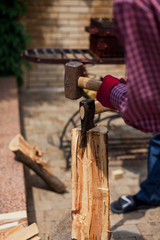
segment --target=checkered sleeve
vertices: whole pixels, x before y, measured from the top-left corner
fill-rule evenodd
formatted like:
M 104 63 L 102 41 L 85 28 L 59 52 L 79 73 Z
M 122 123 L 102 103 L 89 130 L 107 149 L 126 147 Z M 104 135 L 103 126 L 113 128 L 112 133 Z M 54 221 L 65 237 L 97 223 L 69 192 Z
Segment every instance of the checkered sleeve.
M 127 88 L 125 84 L 120 84 L 116 85 L 116 86 L 112 88 L 110 96 L 110 100 L 114 108 L 120 111 L 121 111 L 121 107 L 122 103 L 124 106 L 124 102 L 128 101 L 127 100 Z
M 118 108 L 125 122 L 130 125 L 145 132 L 154 132 L 152 133 L 160 132 L 160 0 L 114 0 L 114 10 L 115 26 L 121 40 L 125 48 L 125 56 L 127 72 L 127 82 L 126 87 L 119 84 L 121 86 L 116 86 L 112 89 L 110 97 L 111 102 L 115 108 Z

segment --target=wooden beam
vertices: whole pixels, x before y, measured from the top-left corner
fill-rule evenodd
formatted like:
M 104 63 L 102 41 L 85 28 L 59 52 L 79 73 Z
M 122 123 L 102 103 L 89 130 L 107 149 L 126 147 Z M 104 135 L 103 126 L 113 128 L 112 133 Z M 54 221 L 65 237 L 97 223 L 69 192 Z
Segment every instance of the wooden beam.
M 110 219 L 109 215 L 110 205 L 109 195 L 108 174 L 108 168 L 107 135 L 107 130 L 104 126 L 100 126 L 92 129 L 87 132 L 87 148 L 79 148 L 80 141 L 81 129 L 77 128 L 73 129 L 71 133 L 71 165 L 72 187 L 72 233 L 71 235 L 72 239 L 80 240 L 95 239 L 108 240 L 110 235 Z

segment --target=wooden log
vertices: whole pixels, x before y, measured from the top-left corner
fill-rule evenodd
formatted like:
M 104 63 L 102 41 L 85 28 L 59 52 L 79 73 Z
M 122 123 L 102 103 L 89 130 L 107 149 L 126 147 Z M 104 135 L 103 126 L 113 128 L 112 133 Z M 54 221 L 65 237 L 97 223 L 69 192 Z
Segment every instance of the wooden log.
M 50 188 L 51 189 L 56 192 L 61 193 L 65 192 L 66 188 L 65 184 L 63 183 L 54 175 L 41 158 L 42 154 L 42 152 L 36 147 L 34 147 L 28 144 L 22 136 L 21 134 L 17 134 L 12 140 L 9 145 L 9 149 L 14 152 L 20 162 L 21 162 L 30 168 L 38 174 L 47 184 Z
M 87 132 L 87 148 L 79 148 L 81 129 L 77 128 L 73 129 L 71 135 L 71 167 L 72 189 L 72 233 L 71 235 L 72 239 L 81 240 L 85 240 L 89 239 L 96 240 L 108 240 L 110 237 L 110 218 L 109 214 L 110 208 L 109 192 L 108 175 L 107 133 L 107 129 L 102 126 L 97 126 Z

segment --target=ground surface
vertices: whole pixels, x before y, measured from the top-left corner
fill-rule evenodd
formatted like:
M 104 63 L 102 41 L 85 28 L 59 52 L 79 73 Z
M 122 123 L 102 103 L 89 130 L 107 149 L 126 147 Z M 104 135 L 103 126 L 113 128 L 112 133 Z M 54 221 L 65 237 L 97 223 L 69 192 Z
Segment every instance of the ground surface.
M 64 93 L 56 89 L 47 89 L 35 90 L 31 89 L 29 90 L 21 90 L 19 94 L 22 132 L 24 136 L 30 144 L 37 145 L 44 151 L 47 164 L 56 175 L 59 178 L 67 185 L 67 193 L 63 194 L 58 194 L 49 190 L 45 183 L 29 169 L 25 168 L 25 176 L 26 176 L 28 215 L 29 223 L 37 222 L 40 230 L 40 235 L 43 240 L 48 240 L 48 235 L 51 239 L 70 240 L 70 228 L 71 220 L 70 216 L 71 202 L 71 195 L 70 170 L 66 171 L 66 163 L 62 152 L 59 148 L 60 144 L 60 138 L 63 129 L 67 121 L 78 108 L 78 101 L 72 101 L 64 98 Z M 123 215 L 111 214 L 111 225 L 112 239 L 135 240 L 160 240 L 160 208 L 145 211 L 143 210 Z M 143 160 L 130 161 L 115 161 L 112 159 L 109 164 L 110 192 L 111 202 L 123 194 L 135 194 L 139 189 L 139 184 L 145 177 L 147 173 L 146 172 L 147 161 Z M 112 174 L 114 169 L 119 169 L 123 170 L 123 178 L 118 180 L 114 179 Z M 120 119 L 115 123 L 123 127 L 124 134 L 136 133 L 132 129 L 125 127 L 124 123 Z M 109 133 L 112 135 L 116 134 L 114 130 Z
M 16 82 L 16 78 L 12 77 L 1 78 L 0 79 L 0 229 L 4 228 L 3 224 L 14 221 L 14 218 L 17 218 L 18 221 L 26 224 L 26 206 L 25 187 L 24 178 L 23 165 L 15 160 L 15 155 L 9 149 L 9 145 L 10 141 L 14 138 L 16 134 L 20 132 L 19 114 L 18 101 L 18 94 Z M 1 238 L 2 229 L 0 233 L 0 238 Z

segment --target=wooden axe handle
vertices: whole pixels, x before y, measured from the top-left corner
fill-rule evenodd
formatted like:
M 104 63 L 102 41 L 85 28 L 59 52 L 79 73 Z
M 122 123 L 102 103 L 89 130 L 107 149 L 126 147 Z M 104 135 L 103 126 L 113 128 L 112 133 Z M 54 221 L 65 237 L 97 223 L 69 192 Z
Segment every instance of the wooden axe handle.
M 108 111 L 112 111 L 114 110 L 103 106 L 99 101 L 95 101 L 95 114 L 103 113 L 104 112 Z M 116 111 L 115 109 L 114 111 Z
M 114 111 L 119 112 L 116 110 L 114 110 L 103 106 L 99 101 L 95 101 L 95 114 L 98 114 L 109 111 Z M 84 116 L 84 112 L 83 108 L 80 108 L 80 115 L 82 119 Z
M 101 86 L 101 82 L 100 80 L 96 80 L 85 77 L 79 77 L 78 81 L 78 85 L 80 88 L 84 88 L 89 90 L 98 91 L 99 87 Z M 95 101 L 95 114 L 97 114 L 108 111 L 113 111 L 113 109 L 107 108 L 102 105 L 99 101 Z
M 95 127 L 94 118 L 94 114 L 103 112 L 108 111 L 112 111 L 112 109 L 106 108 L 101 105 L 100 102 L 96 101 L 95 101 L 92 99 L 85 99 L 87 100 L 82 100 L 80 103 L 80 110 L 81 128 L 81 135 L 80 144 L 80 148 L 83 148 L 87 146 L 87 141 L 86 132 Z
M 100 80 L 96 80 L 85 77 L 79 77 L 78 80 L 78 85 L 80 88 L 84 88 L 89 90 L 98 91 L 98 90 L 101 85 L 101 81 Z

